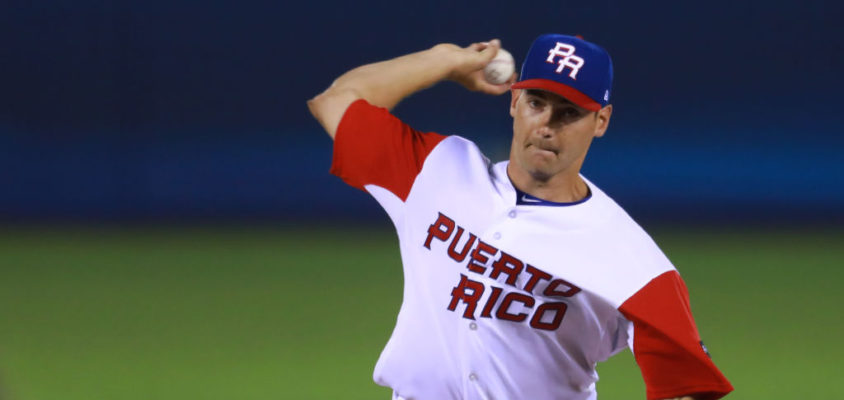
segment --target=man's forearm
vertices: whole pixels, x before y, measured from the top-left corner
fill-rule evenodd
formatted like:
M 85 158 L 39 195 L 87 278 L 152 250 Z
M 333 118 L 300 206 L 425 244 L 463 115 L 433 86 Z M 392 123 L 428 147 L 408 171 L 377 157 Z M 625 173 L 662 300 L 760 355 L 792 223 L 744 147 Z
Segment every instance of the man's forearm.
M 351 70 L 339 77 L 326 92 L 335 91 L 353 91 L 358 96 L 377 106 L 391 109 L 403 99 L 418 91 L 425 89 L 448 77 L 455 65 L 455 58 L 446 45 L 438 45 L 430 49 L 406 55 L 389 60 L 366 65 Z
M 452 44 L 439 44 L 430 49 L 410 54 L 385 61 L 365 65 L 351 70 L 340 76 L 326 91 L 307 102 L 311 112 L 333 139 L 342 114 L 350 104 L 358 99 L 363 99 L 376 106 L 391 109 L 403 99 L 442 80 L 451 79 L 456 81 L 469 89 L 492 94 L 501 94 L 509 90 L 509 83 L 494 85 L 485 82 L 482 77 L 482 71 L 501 46 L 497 40 L 489 43 L 476 43 L 466 48 L 461 48 Z

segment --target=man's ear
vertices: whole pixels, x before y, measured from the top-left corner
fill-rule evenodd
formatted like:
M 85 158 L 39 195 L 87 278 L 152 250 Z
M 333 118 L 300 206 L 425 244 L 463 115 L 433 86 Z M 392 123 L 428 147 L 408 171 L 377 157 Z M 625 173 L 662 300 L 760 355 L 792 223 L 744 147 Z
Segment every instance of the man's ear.
M 597 123 L 594 136 L 599 137 L 603 136 L 607 129 L 609 124 L 613 109 L 612 105 L 607 105 L 596 112 Z
M 511 96 L 510 113 L 511 117 L 515 117 L 516 104 L 522 92 L 522 89 L 512 89 L 511 87 Z

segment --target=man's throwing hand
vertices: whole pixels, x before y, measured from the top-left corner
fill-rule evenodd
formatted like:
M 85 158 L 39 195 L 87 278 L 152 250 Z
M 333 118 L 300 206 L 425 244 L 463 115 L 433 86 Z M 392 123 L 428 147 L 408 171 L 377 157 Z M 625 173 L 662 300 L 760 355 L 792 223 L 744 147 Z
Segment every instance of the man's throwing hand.
M 454 60 L 455 65 L 447 79 L 455 81 L 470 90 L 493 95 L 499 95 L 507 92 L 516 79 L 516 72 L 505 82 L 501 84 L 490 84 L 484 77 L 484 69 L 495 56 L 501 47 L 501 43 L 497 38 L 487 42 L 474 43 L 464 48 L 451 44 L 443 44 L 437 46 Z

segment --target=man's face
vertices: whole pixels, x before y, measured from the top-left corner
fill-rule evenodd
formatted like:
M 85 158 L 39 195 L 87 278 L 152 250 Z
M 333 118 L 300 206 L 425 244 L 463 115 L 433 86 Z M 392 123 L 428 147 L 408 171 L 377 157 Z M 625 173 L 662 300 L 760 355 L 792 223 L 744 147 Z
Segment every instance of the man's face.
M 538 183 L 546 183 L 556 177 L 573 176 L 578 173 L 593 138 L 601 136 L 606 130 L 612 110 L 610 105 L 597 112 L 588 111 L 551 92 L 530 90 L 513 90 L 510 113 L 514 120 L 513 129 L 514 133 L 511 147 L 510 160 L 511 167 L 518 170 L 510 172 L 520 177 L 528 177 Z

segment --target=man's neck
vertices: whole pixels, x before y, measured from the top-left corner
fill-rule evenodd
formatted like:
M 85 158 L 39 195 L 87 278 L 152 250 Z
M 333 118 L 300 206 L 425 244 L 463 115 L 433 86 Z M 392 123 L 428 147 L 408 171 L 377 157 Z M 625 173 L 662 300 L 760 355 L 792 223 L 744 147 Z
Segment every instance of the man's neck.
M 546 180 L 536 178 L 527 172 L 516 167 L 511 160 L 507 167 L 507 172 L 508 176 L 515 187 L 523 192 L 544 200 L 560 203 L 570 203 L 579 201 L 585 198 L 590 193 L 588 187 L 583 179 L 579 176 L 579 170 L 573 170 L 569 172 L 563 172 L 555 175 Z

